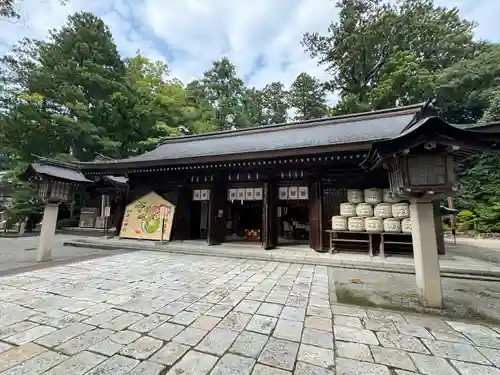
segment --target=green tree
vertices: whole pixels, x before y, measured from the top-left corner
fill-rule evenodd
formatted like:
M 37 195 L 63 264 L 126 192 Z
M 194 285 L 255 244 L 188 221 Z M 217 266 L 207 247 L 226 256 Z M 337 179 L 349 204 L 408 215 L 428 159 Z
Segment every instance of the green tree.
M 486 44 L 473 57 L 459 61 L 436 74 L 435 91 L 434 95 L 443 114 L 449 121 L 459 123 L 473 123 L 481 120 L 485 121 L 485 112 L 489 111 L 487 117 L 493 120 L 495 109 L 492 105 L 500 87 L 500 44 Z
M 264 112 L 268 124 L 274 124 L 285 123 L 288 118 L 288 114 L 289 106 L 287 98 L 288 98 L 288 93 L 285 89 L 284 85 L 279 82 L 272 82 L 264 87 L 262 92 L 264 105 Z
M 186 96 L 186 103 L 185 114 L 186 122 L 183 128 L 185 133 L 190 134 L 198 134 L 217 130 L 217 125 L 215 121 L 215 111 L 211 104 L 208 100 L 207 95 L 202 82 L 195 80 L 188 83 L 185 88 Z
M 242 79 L 237 77 L 235 66 L 225 57 L 221 59 L 213 62 L 212 68 L 204 72 L 204 76 L 202 81 L 207 101 L 212 107 L 214 111 L 214 123 L 217 130 L 226 130 L 235 127 L 243 127 L 248 126 L 248 121 L 244 115 L 244 102 L 245 87 Z M 230 116 L 232 121 L 228 121 Z
M 11 82 L 17 92 L 15 96 L 16 100 L 10 104 L 10 115 L 4 130 L 14 134 L 22 131 L 15 147 L 26 160 L 26 150 L 44 149 L 43 155 L 54 155 L 60 153 L 71 153 L 80 160 L 90 160 L 96 152 L 105 152 L 116 148 L 116 143 L 109 138 L 108 124 L 102 114 L 108 110 L 110 97 L 116 92 L 122 90 L 125 66 L 118 53 L 109 29 L 102 20 L 89 13 L 76 13 L 68 18 L 67 23 L 59 30 L 51 30 L 48 41 L 44 42 L 29 40 L 25 40 L 15 48 L 13 56 L 7 56 L 4 60 L 10 72 Z
M 126 60 L 124 84 L 122 89 L 112 94 L 106 114 L 107 116 L 109 138 L 118 145 L 110 154 L 109 150 L 107 155 L 115 157 L 125 157 L 142 153 L 153 148 L 160 138 L 179 134 L 178 128 L 182 122 L 186 97 L 184 89 L 179 82 L 172 80 L 165 80 L 169 73 L 168 68 L 164 63 L 158 61 L 154 62 L 141 55 Z
M 289 104 L 291 108 L 295 109 L 296 113 L 295 119 L 300 120 L 306 120 L 323 117 L 328 114 L 328 108 L 326 104 L 326 95 L 324 87 L 317 79 L 312 77 L 306 73 L 300 73 L 291 86 L 289 93 Z
M 243 114 L 242 118 L 243 122 L 246 126 L 259 126 L 266 125 L 268 122 L 267 116 L 265 114 L 265 102 L 264 96 L 262 91 L 255 88 L 249 88 L 251 89 L 246 89 L 243 98 Z
M 477 49 L 482 44 L 474 41 L 474 23 L 461 19 L 457 8 L 448 9 L 436 6 L 432 0 L 402 0 L 392 4 L 382 0 L 341 0 L 336 4 L 339 11 L 339 21 L 330 25 L 328 34 L 308 33 L 304 35 L 303 44 L 312 56 L 318 58 L 320 63 L 325 65 L 332 78 L 328 83 L 329 89 L 340 91 L 340 104 L 344 111 L 358 111 L 394 104 L 394 99 L 390 98 L 390 77 L 396 73 L 400 86 L 405 76 L 413 81 L 421 74 L 426 76 L 431 75 L 463 59 L 473 56 Z M 428 90 L 419 83 L 417 88 L 391 85 L 400 93 L 404 91 L 402 102 L 423 100 L 418 94 L 426 95 Z M 372 91 L 379 87 L 383 98 L 374 98 Z

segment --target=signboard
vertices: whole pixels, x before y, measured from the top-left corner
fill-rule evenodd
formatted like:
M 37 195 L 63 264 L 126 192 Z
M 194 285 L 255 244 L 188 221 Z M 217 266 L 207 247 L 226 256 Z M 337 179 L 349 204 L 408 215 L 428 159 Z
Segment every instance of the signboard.
M 175 210 L 175 205 L 153 192 L 151 192 L 127 205 L 124 216 L 120 233 L 120 237 L 125 238 L 129 238 L 160 241 L 162 234 L 161 222 L 164 222 L 163 233 L 164 240 L 170 240 Z
M 111 215 L 111 208 L 110 206 L 106 206 L 104 209 L 104 216 L 106 217 L 110 217 Z

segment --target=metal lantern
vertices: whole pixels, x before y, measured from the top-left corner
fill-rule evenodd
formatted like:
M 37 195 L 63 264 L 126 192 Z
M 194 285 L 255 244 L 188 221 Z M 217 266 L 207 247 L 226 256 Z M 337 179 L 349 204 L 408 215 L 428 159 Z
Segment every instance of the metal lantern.
M 38 185 L 37 192 L 41 198 L 50 202 L 66 202 L 70 200 L 71 194 L 71 186 L 70 184 L 57 181 L 42 180 Z
M 446 196 L 457 190 L 455 179 L 454 167 L 454 163 L 451 155 L 444 153 L 417 152 L 415 153 L 409 153 L 402 156 L 397 156 L 388 161 L 387 165 L 389 176 L 390 187 L 392 191 L 405 198 L 419 198 L 432 197 L 432 199 L 438 199 L 441 195 Z

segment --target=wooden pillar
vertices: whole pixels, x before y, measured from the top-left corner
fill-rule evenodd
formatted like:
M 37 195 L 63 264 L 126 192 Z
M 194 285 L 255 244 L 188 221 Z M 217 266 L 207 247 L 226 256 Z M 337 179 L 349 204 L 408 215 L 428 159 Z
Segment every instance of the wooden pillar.
M 324 219 L 323 208 L 323 187 L 321 181 L 315 181 L 309 187 L 309 246 L 316 251 L 323 251 L 325 241 L 324 240 L 325 232 L 323 226 Z
M 190 218 L 192 195 L 192 191 L 188 186 L 181 185 L 178 189 L 177 202 L 175 211 L 174 222 L 175 227 L 174 234 L 174 240 L 179 240 L 181 241 L 189 239 L 190 229 Z
M 207 240 L 209 245 L 219 245 L 225 241 L 226 233 L 227 209 L 227 184 L 221 181 L 213 182 L 210 191 L 208 221 L 208 233 Z
M 263 192 L 263 222 L 261 236 L 261 242 L 264 249 L 268 250 L 276 248 L 278 244 L 278 233 L 279 229 L 278 212 L 278 188 L 275 180 L 264 183 Z
M 442 229 L 442 220 L 440 210 L 440 201 L 434 201 L 433 204 L 434 223 L 437 243 L 437 248 L 438 254 L 443 255 L 445 254 L 445 248 L 444 235 Z
M 117 238 L 120 234 L 122 224 L 126 208 L 127 202 L 127 193 L 125 192 L 119 192 L 117 195 L 116 201 L 115 218 L 115 235 Z

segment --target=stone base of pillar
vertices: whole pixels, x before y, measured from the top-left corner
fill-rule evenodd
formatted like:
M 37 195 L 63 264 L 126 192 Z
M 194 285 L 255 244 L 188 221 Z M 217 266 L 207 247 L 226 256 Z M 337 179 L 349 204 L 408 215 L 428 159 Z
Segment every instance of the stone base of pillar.
M 410 210 L 412 229 L 412 234 L 417 290 L 422 305 L 426 307 L 437 308 L 443 308 L 442 288 L 439 264 L 438 247 L 435 225 L 435 217 L 432 203 L 413 201 L 410 205 Z
M 37 256 L 36 261 L 38 262 L 51 261 L 51 252 L 56 228 L 59 205 L 58 203 L 47 203 L 45 207 L 44 212 L 40 234 L 40 238 L 37 251 Z

